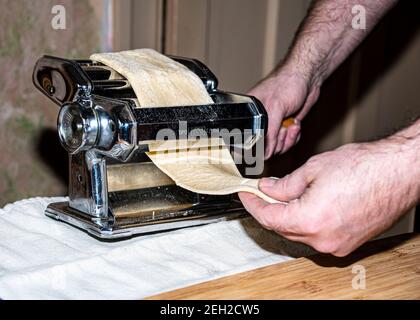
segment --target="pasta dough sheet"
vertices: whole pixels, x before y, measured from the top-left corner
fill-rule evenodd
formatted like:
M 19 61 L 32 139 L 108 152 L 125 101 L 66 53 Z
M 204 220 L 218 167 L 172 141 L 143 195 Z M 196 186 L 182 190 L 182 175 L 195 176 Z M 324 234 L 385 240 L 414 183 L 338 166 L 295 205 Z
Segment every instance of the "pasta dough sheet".
M 109 66 L 127 79 L 128 79 L 136 95 L 141 107 L 161 107 L 181 105 L 194 105 L 214 103 L 203 84 L 200 78 L 183 65 L 151 49 L 139 49 L 112 53 L 103 53 L 91 55 L 91 59 L 102 63 Z
M 183 105 L 192 105 L 213 103 L 212 100 L 199 77 L 179 63 L 151 49 L 137 49 L 139 50 L 126 51 L 115 53 L 108 53 L 94 54 L 89 58 L 109 66 L 128 79 L 139 101 L 141 107 L 159 107 Z M 267 196 L 258 189 L 258 179 L 248 179 L 241 176 L 226 145 L 216 147 L 206 147 L 179 149 L 164 151 L 155 151 L 146 153 L 156 166 L 174 180 L 176 184 L 188 190 L 204 194 L 222 195 L 235 193 L 241 191 L 252 193 L 271 203 L 279 202 Z

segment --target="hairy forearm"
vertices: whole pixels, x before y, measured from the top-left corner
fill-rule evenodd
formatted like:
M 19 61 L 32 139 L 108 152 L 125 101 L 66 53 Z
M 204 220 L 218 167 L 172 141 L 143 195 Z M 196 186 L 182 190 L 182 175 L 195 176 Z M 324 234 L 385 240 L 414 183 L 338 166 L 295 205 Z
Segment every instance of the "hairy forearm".
M 307 16 L 301 25 L 285 61 L 285 65 L 287 65 L 296 72 L 298 72 L 315 85 L 320 85 L 346 58 L 359 44 L 380 19 L 398 0 L 319 0 L 314 2 Z M 356 5 L 360 5 L 365 8 L 366 16 L 366 30 L 352 29 L 352 21 L 354 17 L 351 9 Z
M 420 119 L 408 127 L 396 133 L 385 139 L 380 140 L 375 143 L 379 146 L 378 150 L 389 155 L 384 158 L 384 169 L 383 176 L 392 177 L 388 180 L 387 195 L 384 200 L 392 199 L 394 195 L 398 195 L 390 206 L 395 206 L 394 211 L 403 214 L 409 209 L 415 206 L 420 200 Z
M 397 147 L 396 153 L 400 158 L 404 160 L 400 165 L 401 169 L 404 170 L 408 184 L 407 197 L 415 204 L 420 202 L 420 118 L 408 127 L 396 133 L 387 139 Z

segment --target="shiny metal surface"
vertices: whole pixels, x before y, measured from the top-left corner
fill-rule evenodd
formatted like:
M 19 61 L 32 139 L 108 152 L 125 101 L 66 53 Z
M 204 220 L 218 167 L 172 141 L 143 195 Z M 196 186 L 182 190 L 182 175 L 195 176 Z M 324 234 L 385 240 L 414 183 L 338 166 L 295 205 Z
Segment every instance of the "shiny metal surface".
M 69 103 L 64 105 L 60 110 L 58 118 L 58 123 L 57 128 L 61 144 L 68 152 L 73 154 L 84 150 L 88 150 L 93 147 L 97 140 L 99 132 L 99 129 L 97 116 L 93 108 L 84 106 L 78 103 Z
M 242 217 L 247 215 L 243 208 L 239 208 L 230 210 L 214 210 L 210 213 L 205 212 L 201 213 L 191 211 L 191 214 L 179 215 L 175 217 L 171 216 L 164 220 L 147 222 L 137 222 L 136 220 L 128 221 L 121 219 L 120 223 L 112 223 L 104 225 L 100 225 L 92 221 L 91 217 L 81 212 L 70 207 L 67 202 L 59 202 L 48 205 L 45 214 L 54 219 L 68 223 L 85 231 L 97 238 L 102 239 L 117 240 L 131 237 L 137 235 L 142 235 L 150 233 L 166 231 L 182 228 L 195 226 L 218 222 Z

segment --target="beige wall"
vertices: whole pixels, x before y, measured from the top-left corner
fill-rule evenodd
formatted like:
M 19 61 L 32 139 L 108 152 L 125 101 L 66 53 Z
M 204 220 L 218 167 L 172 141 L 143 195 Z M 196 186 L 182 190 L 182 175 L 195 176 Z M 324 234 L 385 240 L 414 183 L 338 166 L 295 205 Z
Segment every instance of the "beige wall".
M 132 48 L 144 48 L 142 47 L 152 48 L 161 51 L 162 49 L 161 45 L 163 37 L 163 0 L 110 0 L 112 15 L 112 51 L 126 50 Z

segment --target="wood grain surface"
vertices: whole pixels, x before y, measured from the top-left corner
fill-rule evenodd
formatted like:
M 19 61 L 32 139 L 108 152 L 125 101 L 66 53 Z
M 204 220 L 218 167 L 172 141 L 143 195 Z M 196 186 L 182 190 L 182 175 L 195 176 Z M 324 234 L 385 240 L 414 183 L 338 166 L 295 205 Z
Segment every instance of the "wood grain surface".
M 149 299 L 420 299 L 420 234 L 406 234 L 400 236 L 369 242 L 347 257 L 339 258 L 323 254 L 319 254 L 306 258 L 301 258 L 249 271 L 150 297 Z M 365 289 L 353 289 L 352 280 L 359 274 L 353 273 L 361 265 L 365 270 Z

